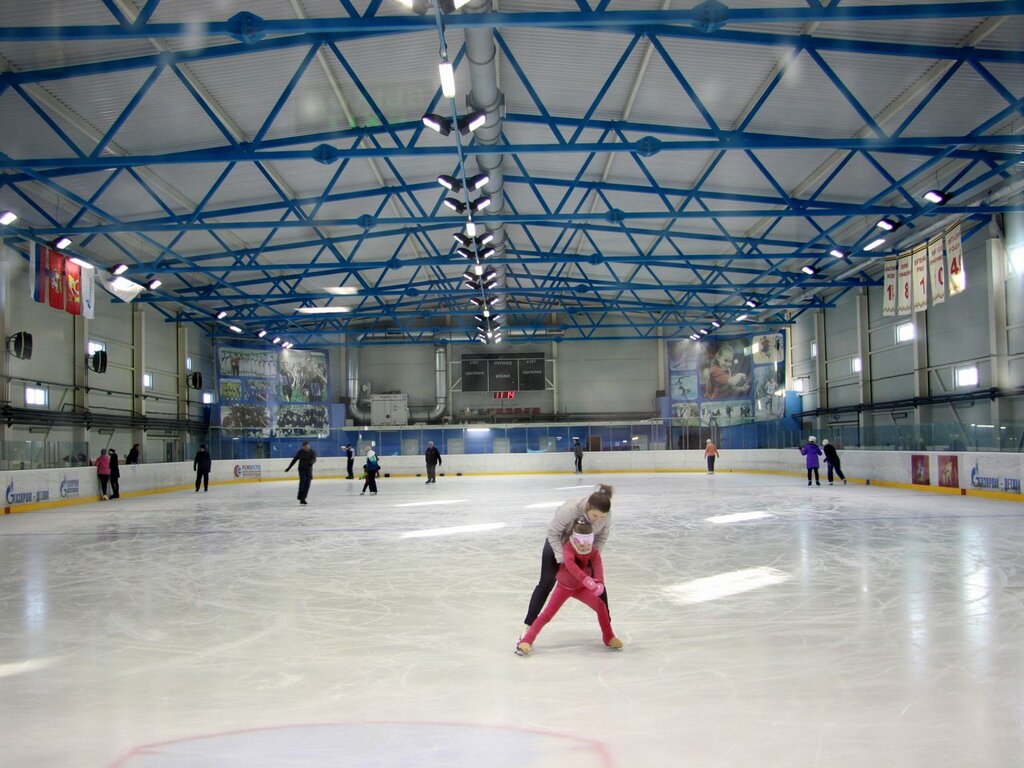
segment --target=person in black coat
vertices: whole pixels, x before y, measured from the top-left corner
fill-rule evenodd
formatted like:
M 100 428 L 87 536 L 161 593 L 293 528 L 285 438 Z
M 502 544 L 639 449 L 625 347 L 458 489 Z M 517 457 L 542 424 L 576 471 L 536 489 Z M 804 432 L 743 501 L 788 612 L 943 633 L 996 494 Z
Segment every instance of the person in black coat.
M 110 486 L 110 498 L 115 499 L 119 498 L 119 479 L 120 475 L 118 455 L 114 449 L 110 449 L 108 453 L 110 460 L 110 474 L 109 478 Z
M 442 463 L 442 458 L 440 453 L 432 441 L 428 441 L 428 446 L 425 452 L 427 479 L 426 484 L 436 483 L 436 467 Z
M 140 463 L 140 448 L 139 444 L 134 444 L 126 456 L 125 463 L 127 465 L 134 465 Z
M 285 471 L 288 472 L 292 466 L 298 463 L 299 486 L 297 498 L 302 506 L 307 504 L 306 499 L 311 485 L 312 477 L 312 466 L 317 461 L 317 456 L 315 452 L 310 446 L 309 441 L 303 441 L 301 448 L 297 452 L 288 466 Z
M 822 443 L 822 448 L 827 468 L 827 476 L 829 484 L 833 485 L 833 471 L 845 485 L 847 482 L 841 468 L 841 461 L 838 455 L 836 448 L 830 443 L 828 439 L 824 439 Z
M 347 463 L 347 479 L 354 479 L 354 451 L 351 444 L 346 444 L 345 448 L 345 452 Z
M 212 464 L 212 459 L 206 448 L 205 444 L 202 444 L 195 456 L 193 469 L 196 471 L 195 492 L 200 490 L 202 484 L 204 492 L 208 491 L 209 476 Z

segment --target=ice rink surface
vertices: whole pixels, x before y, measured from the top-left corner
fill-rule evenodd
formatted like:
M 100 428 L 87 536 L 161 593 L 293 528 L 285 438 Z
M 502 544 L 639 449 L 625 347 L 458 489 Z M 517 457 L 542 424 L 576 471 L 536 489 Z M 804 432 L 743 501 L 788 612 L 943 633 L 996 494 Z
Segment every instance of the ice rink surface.
M 808 488 L 800 478 L 736 473 L 567 475 L 521 476 L 380 480 L 380 496 L 359 496 L 359 481 L 314 480 L 309 506 L 298 506 L 295 481 L 211 486 L 210 493 L 172 492 L 0 518 L 0 765 L 15 768 L 259 768 L 282 766 L 361 768 L 663 768 L 1004 768 L 1024 765 L 1024 507 L 1018 504 L 859 485 Z M 599 480 L 614 484 L 613 529 L 603 553 L 613 625 L 625 649 L 604 648 L 593 612 L 572 600 L 545 629 L 527 659 L 512 653 L 539 567 L 546 525 L 558 503 L 587 495 Z

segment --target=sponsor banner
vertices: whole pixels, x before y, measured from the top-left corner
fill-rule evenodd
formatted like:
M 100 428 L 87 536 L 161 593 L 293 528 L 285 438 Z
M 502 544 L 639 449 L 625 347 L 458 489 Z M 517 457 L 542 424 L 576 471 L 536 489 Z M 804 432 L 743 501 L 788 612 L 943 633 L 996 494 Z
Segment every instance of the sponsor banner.
M 233 471 L 234 477 L 240 479 L 262 479 L 262 464 L 235 464 Z
M 961 234 L 961 229 L 958 223 L 945 234 L 945 249 L 948 259 L 948 279 L 949 295 L 954 296 L 964 291 L 966 287 L 966 274 L 963 261 Z
M 882 312 L 883 316 L 894 316 L 896 313 L 896 299 L 898 287 L 897 275 L 898 269 L 898 257 L 892 256 L 885 258 L 884 265 L 883 308 Z
M 42 489 L 25 485 L 17 485 L 12 477 L 5 490 L 5 506 L 13 506 L 19 504 L 24 504 L 40 502 L 49 500 L 49 488 Z
M 1019 494 L 1021 493 L 1020 467 L 1016 457 L 1005 459 L 993 456 L 982 458 L 975 458 L 970 473 L 970 482 L 968 487 L 980 490 L 988 490 Z
M 77 498 L 80 492 L 79 487 L 80 483 L 79 479 L 69 477 L 65 474 L 62 478 L 59 489 L 60 497 L 63 498 Z
M 95 289 L 96 269 L 83 269 L 81 277 L 81 313 L 84 318 L 89 319 L 93 319 L 95 310 Z
M 898 262 L 897 289 L 897 314 L 902 315 L 906 315 L 911 313 L 912 305 L 911 284 L 912 280 L 912 258 L 910 252 L 900 255 Z
M 913 484 L 924 485 L 930 485 L 929 462 L 929 455 L 911 454 L 911 480 Z
M 945 258 L 944 240 L 940 237 L 931 241 L 927 247 L 929 268 L 931 279 L 931 290 L 933 306 L 944 302 L 946 291 L 946 281 Z
M 928 250 L 923 244 L 912 254 L 913 268 L 913 312 L 926 310 L 928 306 Z
M 938 455 L 938 484 L 940 487 L 959 488 L 958 456 L 954 455 Z

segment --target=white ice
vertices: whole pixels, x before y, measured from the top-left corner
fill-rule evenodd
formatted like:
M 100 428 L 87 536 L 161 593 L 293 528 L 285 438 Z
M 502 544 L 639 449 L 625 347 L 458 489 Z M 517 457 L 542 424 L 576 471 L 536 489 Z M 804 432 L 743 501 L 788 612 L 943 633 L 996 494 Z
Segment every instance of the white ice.
M 21 768 L 262 768 L 272 766 L 467 768 L 630 767 L 743 768 L 999 768 L 1024 765 L 1024 512 L 1020 504 L 855 485 L 807 488 L 800 478 L 723 473 L 711 477 L 694 474 L 478 477 L 380 480 L 380 496 L 359 496 L 359 481 L 314 480 L 309 506 L 297 505 L 295 481 L 211 486 L 210 493 L 174 492 L 0 518 L 0 765 Z M 582 496 L 598 480 L 614 484 L 613 527 L 604 554 L 613 625 L 625 649 L 604 648 L 593 612 L 572 600 L 545 629 L 527 659 L 512 654 L 539 567 L 546 524 L 558 502 Z

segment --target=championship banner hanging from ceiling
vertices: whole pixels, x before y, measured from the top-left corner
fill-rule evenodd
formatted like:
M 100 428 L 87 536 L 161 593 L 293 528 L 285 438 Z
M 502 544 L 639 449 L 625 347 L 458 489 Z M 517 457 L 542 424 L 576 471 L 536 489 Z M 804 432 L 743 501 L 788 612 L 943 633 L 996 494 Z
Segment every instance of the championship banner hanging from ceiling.
M 897 282 L 898 258 L 894 256 L 887 256 L 884 261 L 883 309 L 882 312 L 883 316 L 892 316 L 896 314 L 896 296 L 898 288 Z
M 946 290 L 945 256 L 944 247 L 944 241 L 942 237 L 938 237 L 929 242 L 927 247 L 932 299 L 933 306 L 944 302 Z
M 928 306 L 928 252 L 926 247 L 923 243 L 912 253 L 913 271 L 913 312 L 926 310 Z
M 900 315 L 906 315 L 911 313 L 912 303 L 911 286 L 912 276 L 912 258 L 910 252 L 899 255 L 898 264 L 897 287 L 897 313 Z
M 963 261 L 960 223 L 958 223 L 945 233 L 945 250 L 948 257 L 948 275 L 949 295 L 954 296 L 964 291 L 966 287 L 966 274 Z

